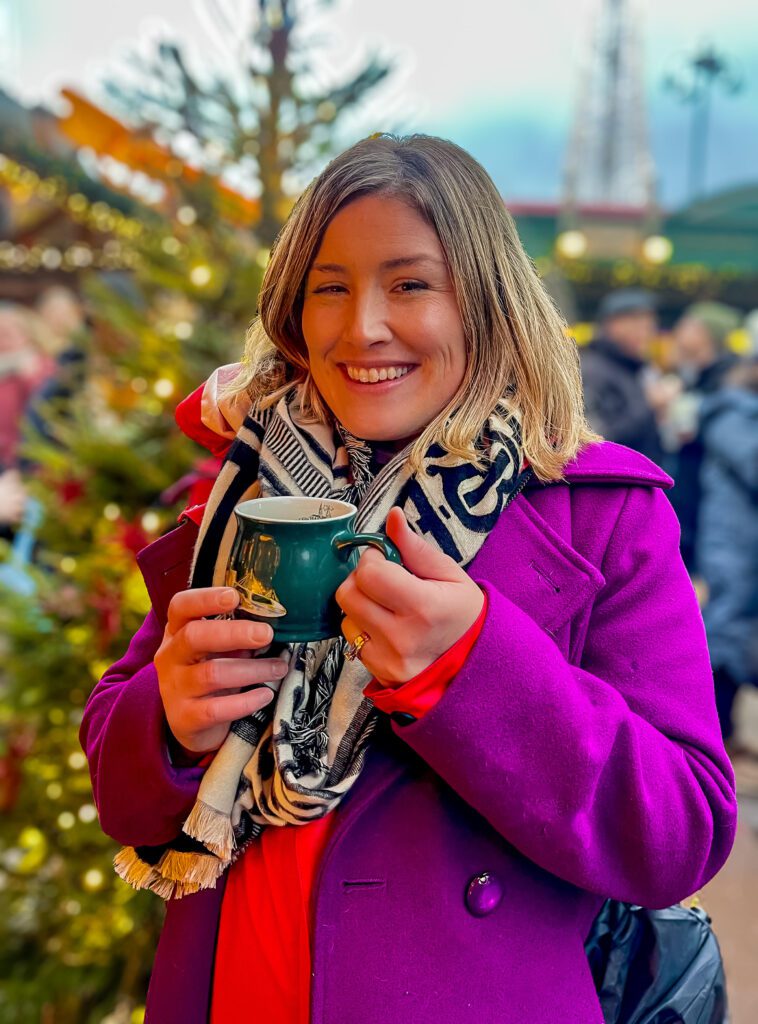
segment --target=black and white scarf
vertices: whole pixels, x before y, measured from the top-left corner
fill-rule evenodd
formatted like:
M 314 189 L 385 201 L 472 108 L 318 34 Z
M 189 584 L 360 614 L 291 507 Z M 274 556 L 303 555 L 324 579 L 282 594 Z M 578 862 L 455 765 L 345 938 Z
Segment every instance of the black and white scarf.
M 134 887 L 151 889 L 167 900 L 210 887 L 266 825 L 304 824 L 325 815 L 339 804 L 360 773 L 378 712 L 362 692 L 372 677 L 359 660 L 345 660 L 346 642 L 342 636 L 316 642 L 287 644 L 278 653 L 290 666 L 274 701 L 256 713 L 235 722 L 204 776 L 193 809 L 177 839 L 163 846 L 123 848 L 114 860 L 117 872 Z M 344 428 L 307 422 L 301 412 L 296 391 L 271 408 L 248 414 L 226 457 L 207 504 L 195 550 L 191 587 L 222 586 L 236 525 L 233 507 L 255 496 L 286 495 L 338 498 L 357 505 L 356 530 L 380 532 L 392 505 L 400 505 L 414 531 L 465 567 L 470 563 L 509 502 L 519 493 L 533 472 L 524 468 L 519 419 L 503 402 L 489 418 L 477 443 L 486 468 L 482 471 L 434 443 L 424 457 L 425 474 L 412 472 L 407 460 L 410 444 L 375 473 L 371 445 L 350 435 Z

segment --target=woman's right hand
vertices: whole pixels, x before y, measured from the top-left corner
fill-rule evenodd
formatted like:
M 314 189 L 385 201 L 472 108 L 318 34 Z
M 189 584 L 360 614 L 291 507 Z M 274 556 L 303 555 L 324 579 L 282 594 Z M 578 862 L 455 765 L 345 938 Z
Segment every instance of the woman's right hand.
M 288 669 L 287 663 L 282 658 L 254 658 L 252 652 L 265 648 L 271 643 L 273 632 L 268 624 L 244 620 L 206 618 L 231 612 L 239 603 L 239 594 L 227 586 L 180 591 L 171 600 L 163 639 L 154 659 L 158 676 L 160 692 L 170 730 L 179 745 L 189 752 L 201 755 L 218 749 L 226 738 L 232 722 L 257 711 L 269 703 Z M 241 689 L 252 685 L 257 687 L 242 694 Z

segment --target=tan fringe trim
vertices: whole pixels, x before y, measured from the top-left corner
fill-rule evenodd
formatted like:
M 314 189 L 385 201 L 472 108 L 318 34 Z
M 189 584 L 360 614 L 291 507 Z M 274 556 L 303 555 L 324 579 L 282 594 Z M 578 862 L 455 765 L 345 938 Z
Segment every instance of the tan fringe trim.
M 225 869 L 226 864 L 214 856 L 168 850 L 161 858 L 157 866 L 161 877 L 174 881 L 185 887 L 194 887 L 194 891 L 201 889 L 214 888 L 217 880 Z
M 222 876 L 228 864 L 212 856 L 197 857 L 190 872 L 184 881 L 188 884 L 196 884 L 200 889 L 215 888 L 217 880 Z
M 177 900 L 182 898 L 187 895 L 191 895 L 199 890 L 199 886 L 195 885 L 192 883 L 185 883 L 177 882 L 175 885 L 175 889 L 173 895 L 173 899 Z
M 235 847 L 233 829 L 229 817 L 198 799 L 183 826 L 184 832 L 200 842 L 224 861 L 227 864 Z
M 178 886 L 180 889 L 182 885 L 169 879 L 165 879 L 158 877 L 151 884 L 150 889 L 159 895 L 163 899 L 167 901 L 173 897 Z M 179 898 L 183 893 L 178 894 Z
M 152 891 L 165 900 L 181 898 L 204 889 L 215 888 L 217 881 L 228 865 L 214 856 L 167 850 L 156 866 L 149 865 L 140 859 L 133 847 L 125 847 L 114 857 L 114 869 L 123 880 L 136 889 L 144 889 Z
M 169 879 L 176 882 L 183 882 L 188 874 L 197 855 L 190 853 L 171 850 L 167 850 L 162 856 L 157 865 L 158 871 L 164 879 Z
M 114 858 L 114 867 L 117 873 L 123 880 L 136 889 L 151 889 L 154 881 L 159 877 L 155 868 L 141 860 L 133 847 L 125 847 Z

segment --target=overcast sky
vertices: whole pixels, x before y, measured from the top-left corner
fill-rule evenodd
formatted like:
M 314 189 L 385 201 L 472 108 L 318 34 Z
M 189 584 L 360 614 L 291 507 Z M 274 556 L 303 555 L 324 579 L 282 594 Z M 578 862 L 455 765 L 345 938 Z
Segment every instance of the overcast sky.
M 597 0 L 500 0 L 337 0 L 329 14 L 321 16 L 314 31 L 322 40 L 323 69 L 349 67 L 372 49 L 394 58 L 398 67 L 392 82 L 365 115 L 374 131 L 393 125 L 445 134 L 471 150 L 485 164 L 507 198 L 549 199 L 559 194 L 562 161 L 572 116 L 578 65 Z M 738 97 L 715 96 L 707 180 L 712 188 L 758 180 L 758 3 L 754 0 L 636 0 L 642 18 L 649 123 L 663 202 L 673 206 L 683 197 L 688 114 L 661 86 L 665 70 L 677 68 L 701 43 L 710 42 L 733 60 L 746 85 Z M 61 86 L 68 84 L 96 95 L 98 81 L 119 62 L 125 47 L 142 45 L 161 30 L 189 44 L 201 64 L 218 60 L 222 52 L 214 37 L 214 23 L 198 10 L 204 0 L 134 0 L 108 5 L 99 0 L 0 0 L 0 36 L 5 18 L 4 67 L 0 68 L 0 84 L 25 101 L 53 102 Z M 242 28 L 251 0 L 214 0 Z

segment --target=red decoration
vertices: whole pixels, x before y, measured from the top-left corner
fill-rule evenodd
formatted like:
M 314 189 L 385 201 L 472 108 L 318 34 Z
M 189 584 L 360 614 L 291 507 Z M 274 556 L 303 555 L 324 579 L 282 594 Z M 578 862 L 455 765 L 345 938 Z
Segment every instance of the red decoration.
M 138 522 L 122 522 L 117 536 L 118 541 L 124 549 L 135 555 L 150 543 L 150 539 L 148 535 Z
M 5 754 L 0 757 L 0 813 L 9 812 L 15 807 L 19 794 L 23 778 L 22 766 L 25 759 L 31 750 L 35 737 L 35 730 L 31 727 L 27 725 L 16 728 L 16 732 L 12 733 L 8 739 L 8 748 Z
M 66 505 L 73 503 L 79 500 L 84 493 L 84 486 L 81 480 L 70 478 L 61 483 L 57 488 L 58 495 L 62 503 Z

